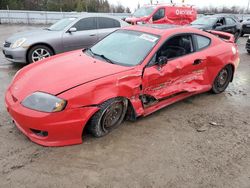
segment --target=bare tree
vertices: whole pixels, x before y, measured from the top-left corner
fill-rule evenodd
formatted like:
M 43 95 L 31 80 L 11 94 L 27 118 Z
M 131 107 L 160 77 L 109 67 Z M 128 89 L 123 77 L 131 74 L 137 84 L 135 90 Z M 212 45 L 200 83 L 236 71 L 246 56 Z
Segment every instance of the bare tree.
M 220 8 L 214 7 L 212 6 L 210 6 L 208 7 L 199 8 L 198 10 L 198 13 L 203 14 L 213 14 L 222 13 L 237 14 L 244 13 L 244 8 L 242 7 L 236 6 L 228 7 L 224 6 Z

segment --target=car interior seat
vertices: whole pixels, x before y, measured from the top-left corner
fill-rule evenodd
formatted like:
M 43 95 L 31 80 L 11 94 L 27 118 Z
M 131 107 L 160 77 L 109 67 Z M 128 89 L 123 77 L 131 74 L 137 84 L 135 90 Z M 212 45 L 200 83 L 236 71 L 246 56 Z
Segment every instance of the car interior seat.
M 186 53 L 191 51 L 191 48 L 189 40 L 182 37 L 175 37 L 171 39 L 166 43 L 162 47 L 160 51 L 159 57 L 160 56 L 164 56 L 168 58 L 169 59 L 181 56 L 186 54 Z M 183 40 L 184 39 L 186 40 Z

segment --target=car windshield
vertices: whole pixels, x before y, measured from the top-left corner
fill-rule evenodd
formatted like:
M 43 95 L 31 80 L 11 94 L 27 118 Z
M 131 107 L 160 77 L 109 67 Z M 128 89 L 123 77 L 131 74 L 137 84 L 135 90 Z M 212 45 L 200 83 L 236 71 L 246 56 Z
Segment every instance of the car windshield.
M 217 18 L 215 17 L 202 17 L 192 22 L 191 25 L 214 25 L 215 21 L 216 23 Z
M 143 7 L 138 9 L 134 12 L 133 16 L 135 17 L 139 17 L 137 18 L 141 17 L 148 16 L 153 13 L 153 12 L 155 8 L 156 7 Z
M 105 38 L 99 42 L 91 48 L 86 52 L 91 53 L 95 57 L 101 58 L 107 61 L 107 62 L 127 66 L 133 66 L 137 65 L 141 63 L 156 44 L 160 38 L 158 36 L 144 33 L 136 31 L 122 30 L 118 30 Z
M 77 18 L 65 18 L 57 22 L 48 28 L 48 30 L 53 31 L 61 31 L 63 30 Z

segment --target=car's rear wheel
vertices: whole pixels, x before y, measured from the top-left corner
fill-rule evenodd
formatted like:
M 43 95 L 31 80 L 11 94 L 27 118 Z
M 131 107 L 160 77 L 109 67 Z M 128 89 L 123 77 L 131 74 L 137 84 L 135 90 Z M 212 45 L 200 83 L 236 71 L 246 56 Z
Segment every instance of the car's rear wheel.
M 229 66 L 224 67 L 218 74 L 215 80 L 214 81 L 212 88 L 212 92 L 216 94 L 218 94 L 224 92 L 226 88 L 227 88 L 229 84 L 232 79 L 233 75 L 233 71 L 231 66 L 227 65 Z
M 27 57 L 28 63 L 32 63 L 38 61 L 39 61 L 46 58 L 51 56 L 54 55 L 53 50 L 50 48 L 44 45 L 37 45 L 33 47 L 28 51 L 28 55 Z
M 245 36 L 244 35 L 243 31 L 242 33 L 241 31 L 241 37 Z
M 119 97 L 112 99 L 108 100 L 102 104 L 100 106 L 100 110 L 96 113 L 93 116 L 90 120 L 89 124 L 87 125 L 87 129 L 92 135 L 96 137 L 100 137 L 104 136 L 120 125 L 124 119 L 127 109 L 128 103 L 127 99 L 126 99 Z

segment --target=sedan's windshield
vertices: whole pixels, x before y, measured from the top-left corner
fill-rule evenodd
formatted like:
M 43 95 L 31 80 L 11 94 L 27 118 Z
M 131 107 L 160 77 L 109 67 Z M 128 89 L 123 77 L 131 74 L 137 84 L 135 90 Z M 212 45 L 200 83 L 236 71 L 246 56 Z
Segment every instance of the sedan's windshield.
M 143 7 L 139 9 L 138 9 L 134 12 L 133 16 L 136 17 L 140 18 L 141 17 L 148 16 L 153 13 L 153 12 L 155 8 L 156 7 Z
M 216 17 L 208 17 L 204 16 L 206 17 L 202 17 L 192 22 L 191 25 L 207 25 L 211 26 L 214 25 L 217 19 Z
M 48 28 L 48 30 L 53 31 L 61 31 L 63 30 L 77 18 L 65 18 L 57 22 Z
M 109 62 L 126 66 L 134 66 L 140 64 L 151 50 L 156 44 L 158 42 L 159 38 L 158 36 L 153 35 L 135 31 L 121 30 L 119 30 L 111 34 L 95 45 L 90 49 L 91 53 L 97 57 L 97 58 L 101 58 Z

